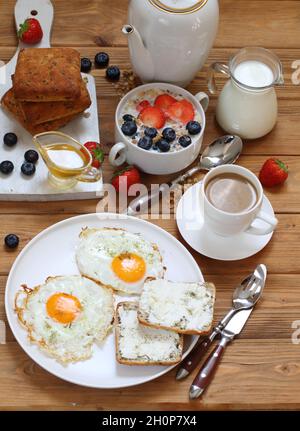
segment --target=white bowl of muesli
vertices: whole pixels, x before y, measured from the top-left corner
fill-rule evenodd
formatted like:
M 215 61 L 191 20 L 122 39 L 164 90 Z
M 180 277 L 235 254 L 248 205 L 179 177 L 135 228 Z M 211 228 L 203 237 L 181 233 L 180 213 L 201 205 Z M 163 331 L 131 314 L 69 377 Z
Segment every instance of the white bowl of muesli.
M 158 175 L 176 173 L 188 167 L 198 156 L 201 149 L 206 122 L 205 113 L 209 103 L 209 99 L 206 93 L 200 92 L 194 95 L 183 89 L 174 85 L 163 83 L 152 83 L 139 86 L 125 95 L 118 105 L 115 116 L 115 138 L 117 143 L 112 147 L 109 156 L 110 163 L 114 166 L 119 166 L 126 162 L 137 167 L 146 173 Z

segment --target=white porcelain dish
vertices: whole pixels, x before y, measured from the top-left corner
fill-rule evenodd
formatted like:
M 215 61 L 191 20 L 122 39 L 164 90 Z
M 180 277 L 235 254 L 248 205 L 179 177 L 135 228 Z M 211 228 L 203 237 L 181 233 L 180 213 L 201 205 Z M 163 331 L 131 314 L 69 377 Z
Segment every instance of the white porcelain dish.
M 171 280 L 178 281 L 203 281 L 202 274 L 195 260 L 183 245 L 171 235 L 162 229 L 146 221 L 133 217 L 107 213 L 83 215 L 65 220 L 50 227 L 39 234 L 25 247 L 16 260 L 11 270 L 7 281 L 5 297 L 6 314 L 11 328 L 19 344 L 30 357 L 44 369 L 62 379 L 83 386 L 99 388 L 119 388 L 137 385 L 155 379 L 171 370 L 174 367 L 154 366 L 128 366 L 118 364 L 115 359 L 115 346 L 114 333 L 110 334 L 101 347 L 95 346 L 93 355 L 91 359 L 66 366 L 47 356 L 35 345 L 30 342 L 27 337 L 27 332 L 20 324 L 14 311 L 14 297 L 22 282 L 30 286 L 34 286 L 42 282 L 50 275 L 70 275 L 79 273 L 75 260 L 75 249 L 80 231 L 84 227 L 117 227 L 140 233 L 147 239 L 157 243 L 162 253 L 164 262 L 167 267 L 166 277 Z M 185 340 L 185 355 L 191 350 L 197 340 L 196 336 L 187 336 Z M 117 301 L 125 299 L 116 297 Z M 136 296 L 130 299 L 135 300 Z

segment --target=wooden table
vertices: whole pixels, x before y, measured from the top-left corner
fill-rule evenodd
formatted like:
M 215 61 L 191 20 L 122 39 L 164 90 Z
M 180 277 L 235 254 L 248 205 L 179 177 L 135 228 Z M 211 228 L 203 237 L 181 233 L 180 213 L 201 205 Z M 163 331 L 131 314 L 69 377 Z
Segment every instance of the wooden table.
M 300 346 L 292 344 L 292 322 L 300 318 L 300 138 L 300 87 L 292 84 L 292 62 L 300 59 L 299 36 L 300 0 L 220 0 L 221 16 L 219 34 L 208 61 L 225 60 L 239 48 L 248 45 L 258 45 L 273 49 L 281 59 L 284 65 L 286 85 L 278 90 L 279 102 L 279 120 L 276 129 L 266 137 L 246 144 L 239 163 L 257 173 L 267 156 L 277 156 L 289 164 L 290 177 L 286 185 L 266 193 L 275 208 L 279 221 L 279 227 L 270 244 L 258 255 L 240 262 L 224 263 L 206 258 L 191 250 L 207 280 L 213 281 L 217 287 L 216 319 L 222 316 L 230 306 L 233 286 L 259 263 L 263 262 L 268 266 L 269 274 L 264 296 L 240 338 L 229 346 L 215 379 L 201 401 L 188 402 L 188 390 L 192 378 L 177 384 L 174 371 L 153 382 L 123 390 L 95 390 L 69 384 L 49 374 L 29 359 L 16 342 L 7 326 L 7 343 L 0 346 L 0 409 L 141 409 L 223 409 L 300 409 Z M 123 69 L 130 69 L 127 44 L 119 29 L 126 20 L 127 0 L 71 0 L 52 0 L 55 7 L 55 20 L 52 39 L 53 46 L 75 46 L 83 55 L 91 58 L 100 50 L 106 50 L 111 55 L 111 64 L 117 64 Z M 5 321 L 4 292 L 7 275 L 18 252 L 40 231 L 56 222 L 77 214 L 95 212 L 97 200 L 51 203 L 1 203 L 0 224 L 1 242 L 7 233 L 14 232 L 20 236 L 21 244 L 17 252 L 0 251 L 0 319 Z M 102 140 L 107 151 L 113 142 L 113 115 L 119 98 L 113 85 L 106 81 L 102 70 L 93 71 L 97 84 Z M 0 58 L 6 61 L 13 55 L 17 43 L 13 19 L 14 0 L 8 0 L 0 5 Z M 213 97 L 207 115 L 208 123 L 205 138 L 206 144 L 221 133 L 213 118 L 217 99 Z M 206 90 L 205 67 L 189 87 L 192 92 Z M 181 240 L 173 216 L 171 220 L 152 220 Z M 104 167 L 104 180 L 109 181 L 112 171 L 106 160 Z M 145 183 L 157 182 L 157 178 L 144 175 Z M 32 261 L 32 272 L 38 270 Z M 158 181 L 168 180 L 162 177 Z

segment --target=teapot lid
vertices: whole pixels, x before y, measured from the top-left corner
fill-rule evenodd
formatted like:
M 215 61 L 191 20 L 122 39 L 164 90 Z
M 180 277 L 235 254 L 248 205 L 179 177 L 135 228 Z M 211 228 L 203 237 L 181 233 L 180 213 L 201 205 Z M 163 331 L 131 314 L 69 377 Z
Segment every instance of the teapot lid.
M 166 12 L 173 13 L 179 13 L 183 14 L 195 12 L 201 8 L 206 4 L 208 0 L 149 0 L 154 6 Z

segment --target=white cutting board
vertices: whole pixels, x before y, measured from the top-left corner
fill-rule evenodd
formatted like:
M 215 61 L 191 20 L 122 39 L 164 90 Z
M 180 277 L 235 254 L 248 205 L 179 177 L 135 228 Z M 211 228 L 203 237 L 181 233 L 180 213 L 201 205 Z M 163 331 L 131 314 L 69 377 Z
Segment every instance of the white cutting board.
M 38 160 L 36 172 L 33 177 L 26 177 L 22 174 L 20 169 L 24 159 L 24 154 L 26 150 L 35 148 L 30 134 L 12 117 L 4 109 L 0 108 L 0 161 L 11 160 L 15 166 L 13 173 L 7 176 L 0 173 L 0 200 L 9 201 L 39 201 L 62 200 L 89 199 L 102 196 L 103 184 L 102 179 L 96 183 L 78 183 L 75 187 L 66 191 L 59 191 L 51 186 L 47 181 L 48 171 L 42 159 Z M 81 74 L 89 80 L 87 85 L 92 101 L 91 107 L 86 111 L 88 115 L 79 117 L 60 130 L 81 142 L 92 141 L 100 142 L 95 81 L 90 74 Z M 15 15 L 16 29 L 26 18 L 32 17 L 31 11 L 38 11 L 36 16 L 42 27 L 44 35 L 42 41 L 33 47 L 43 48 L 50 47 L 50 36 L 54 13 L 52 4 L 50 0 L 17 0 L 15 7 Z M 15 55 L 7 64 L 0 68 L 0 98 L 12 86 L 11 75 L 14 73 L 19 49 L 28 46 L 20 42 L 19 46 Z M 18 137 L 18 143 L 13 149 L 3 145 L 3 135 L 8 132 L 14 132 Z

